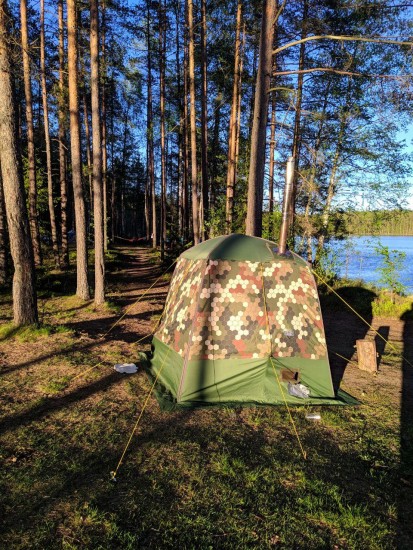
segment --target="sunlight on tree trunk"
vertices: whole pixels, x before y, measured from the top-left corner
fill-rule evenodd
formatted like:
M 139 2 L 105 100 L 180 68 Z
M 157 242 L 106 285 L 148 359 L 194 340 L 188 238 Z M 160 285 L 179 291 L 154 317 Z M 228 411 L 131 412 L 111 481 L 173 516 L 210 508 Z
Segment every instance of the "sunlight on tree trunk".
M 259 53 L 259 63 L 257 75 L 255 95 L 254 114 L 251 140 L 250 167 L 248 183 L 248 197 L 246 227 L 246 235 L 261 236 L 262 232 L 262 218 L 264 175 L 266 144 L 266 135 L 268 108 L 268 93 L 270 86 L 272 67 L 272 48 L 274 28 L 275 3 L 270 0 L 264 0 Z
M 0 162 L 11 253 L 14 267 L 13 284 L 13 321 L 15 325 L 33 324 L 38 321 L 36 288 L 35 287 L 35 275 L 33 255 L 23 182 L 19 144 L 17 139 L 16 116 L 13 88 L 12 68 L 10 60 L 9 30 L 7 24 L 9 17 L 6 0 L 0 0 L 0 143 Z
M 90 44 L 91 66 L 91 92 L 92 114 L 92 124 L 93 140 L 92 144 L 93 156 L 93 198 L 95 261 L 95 291 L 94 300 L 96 305 L 100 305 L 104 303 L 105 299 L 105 272 L 104 249 L 103 193 L 102 180 L 102 153 L 100 115 L 99 100 L 99 23 L 98 0 L 91 0 L 90 5 Z
M 31 77 L 29 47 L 28 34 L 27 9 L 27 0 L 20 0 L 21 28 L 24 86 L 26 105 L 27 138 L 28 152 L 28 168 L 29 190 L 29 216 L 30 230 L 33 246 L 34 258 L 36 265 L 42 265 L 42 257 L 38 219 L 37 204 L 37 190 L 35 149 L 34 140 L 33 111 L 32 98 Z
M 76 19 L 76 4 L 75 0 L 67 0 L 68 55 L 68 73 L 69 95 L 70 123 L 71 151 L 72 177 L 74 197 L 76 228 L 77 276 L 77 286 L 76 295 L 85 300 L 90 300 L 90 295 L 88 280 L 86 217 L 85 206 L 82 182 L 82 163 L 80 143 L 79 103 L 78 94 L 78 65 L 77 42 L 76 32 L 77 26 Z

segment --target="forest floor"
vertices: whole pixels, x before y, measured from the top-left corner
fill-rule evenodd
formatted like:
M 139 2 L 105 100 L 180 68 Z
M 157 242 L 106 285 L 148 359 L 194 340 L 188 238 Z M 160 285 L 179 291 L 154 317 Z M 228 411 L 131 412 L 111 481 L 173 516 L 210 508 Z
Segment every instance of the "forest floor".
M 308 459 L 303 459 L 285 407 L 220 408 L 213 410 L 161 412 L 153 395 L 114 482 L 109 474 L 117 465 L 151 385 L 141 368 L 136 375 L 121 375 L 113 370 L 113 364 L 137 361 L 139 351 L 150 349 L 150 336 L 162 312 L 170 275 L 163 275 L 149 249 L 121 247 L 113 251 L 108 274 L 108 305 L 97 310 L 91 302 L 83 302 L 69 294 L 73 274 L 43 273 L 39 304 L 42 328 L 17 330 L 11 325 L 11 297 L 7 293 L 0 296 L 0 548 L 78 549 L 195 548 L 372 549 L 413 548 L 413 319 L 410 311 L 400 319 L 374 318 L 371 312 L 373 293 L 362 288 L 342 293 L 354 308 L 361 302 L 363 317 L 389 341 L 387 345 L 355 315 L 330 295 L 321 300 L 334 381 L 363 403 L 357 407 L 304 407 L 291 410 Z M 355 342 L 359 338 L 376 338 L 380 359 L 379 373 L 371 375 L 356 368 Z M 309 422 L 305 417 L 307 412 L 321 412 L 320 422 Z

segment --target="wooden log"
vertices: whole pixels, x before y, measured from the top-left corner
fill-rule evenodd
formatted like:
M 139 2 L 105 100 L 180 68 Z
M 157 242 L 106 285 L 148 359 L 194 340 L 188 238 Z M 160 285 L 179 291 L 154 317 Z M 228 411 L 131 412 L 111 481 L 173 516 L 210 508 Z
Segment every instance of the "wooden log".
M 376 344 L 374 340 L 365 340 L 361 339 L 356 341 L 357 348 L 358 362 L 359 369 L 369 372 L 377 372 L 377 359 Z

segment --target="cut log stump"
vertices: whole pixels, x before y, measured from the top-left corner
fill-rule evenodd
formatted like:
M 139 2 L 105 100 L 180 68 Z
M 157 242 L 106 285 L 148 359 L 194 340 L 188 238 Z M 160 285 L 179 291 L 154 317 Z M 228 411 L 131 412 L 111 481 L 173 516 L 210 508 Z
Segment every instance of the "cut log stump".
M 356 341 L 357 348 L 358 362 L 359 369 L 369 372 L 377 372 L 377 359 L 376 344 L 374 340 L 365 340 L 361 339 Z

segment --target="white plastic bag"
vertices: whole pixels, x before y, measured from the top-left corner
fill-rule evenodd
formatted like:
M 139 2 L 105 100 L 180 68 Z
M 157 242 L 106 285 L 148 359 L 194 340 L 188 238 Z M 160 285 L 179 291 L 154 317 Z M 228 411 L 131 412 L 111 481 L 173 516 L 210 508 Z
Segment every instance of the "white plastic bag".
M 122 364 L 115 364 L 114 369 L 115 370 L 120 373 L 129 374 L 136 373 L 138 369 L 138 367 L 133 363 L 126 363 Z
M 293 396 L 296 397 L 304 399 L 308 398 L 310 394 L 310 390 L 305 385 L 301 384 L 294 384 L 288 383 L 288 393 Z

